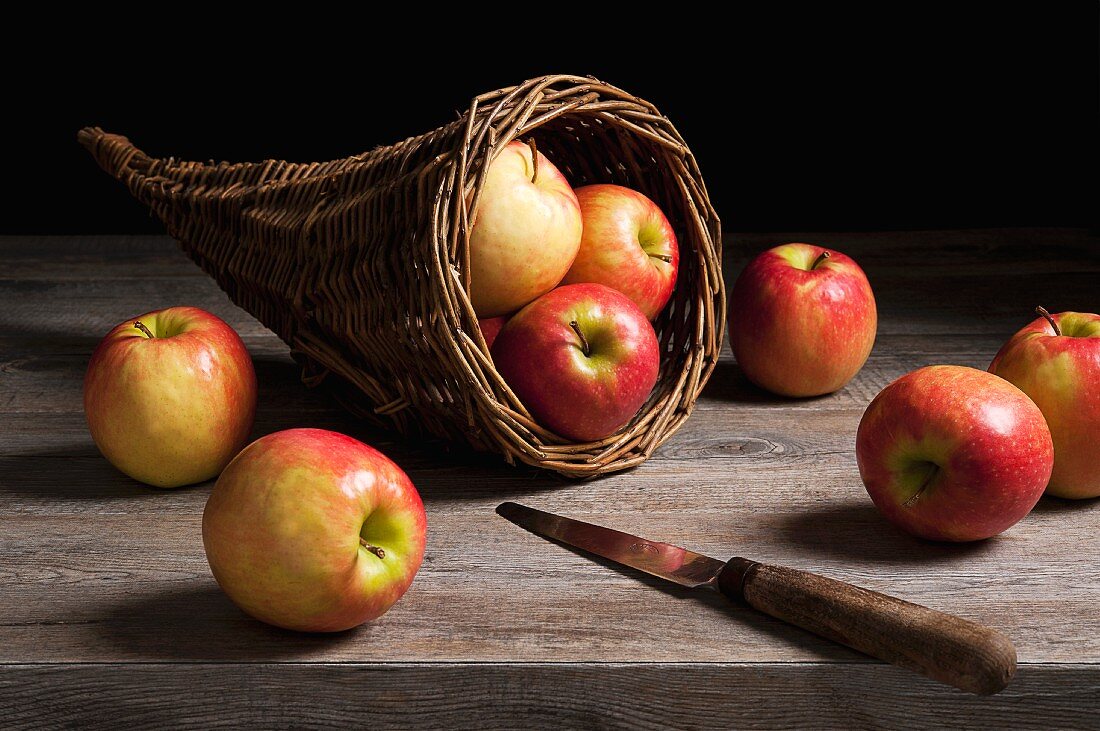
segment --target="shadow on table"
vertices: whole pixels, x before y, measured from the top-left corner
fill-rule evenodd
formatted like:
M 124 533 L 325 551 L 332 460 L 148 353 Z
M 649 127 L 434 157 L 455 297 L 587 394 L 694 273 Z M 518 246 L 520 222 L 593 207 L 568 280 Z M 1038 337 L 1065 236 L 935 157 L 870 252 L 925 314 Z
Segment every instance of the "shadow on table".
M 568 487 L 577 483 L 554 473 L 521 464 L 508 465 L 499 454 L 477 451 L 465 444 L 427 437 L 406 437 L 355 419 L 348 415 L 342 427 L 325 425 L 355 438 L 379 450 L 405 471 L 426 503 L 437 501 L 453 501 L 506 500 Z
M 329 429 L 350 435 L 383 452 L 407 472 L 425 500 L 458 500 L 509 499 L 577 484 L 552 473 L 523 465 L 509 466 L 498 454 L 478 452 L 465 445 L 432 438 L 408 438 L 370 424 L 348 413 L 324 389 L 310 390 L 300 383 L 298 366 L 285 357 L 254 357 L 258 383 L 258 402 L 252 440 L 280 430 L 303 427 Z M 165 497 L 165 491 L 143 485 L 119 472 L 101 456 L 85 431 L 82 437 L 74 437 L 73 443 L 15 455 L 0 455 L 0 492 L 51 503 L 67 500 Z M 210 482 L 169 491 L 174 492 L 210 486 Z
M 92 625 L 100 637 L 119 653 L 137 659 L 212 660 L 217 661 L 286 659 L 328 652 L 353 639 L 362 640 L 371 630 L 370 623 L 341 633 L 300 633 L 269 626 L 244 614 L 211 582 L 207 585 L 187 587 L 150 585 L 139 595 L 128 597 L 109 609 L 101 621 Z
M 466 446 L 438 441 L 404 439 L 394 433 L 371 427 L 340 410 L 280 411 L 265 413 L 270 407 L 259 409 L 253 439 L 286 428 L 305 427 L 331 429 L 350 435 L 380 450 L 407 472 L 426 502 L 437 500 L 468 501 L 490 499 L 504 500 L 569 486 L 576 483 L 551 473 L 522 465 L 509 467 L 499 455 L 476 452 Z M 169 490 L 147 486 L 121 473 L 100 454 L 89 438 L 78 443 L 11 455 L 0 454 L 0 493 L 36 503 L 54 505 L 68 501 L 173 499 L 193 490 L 209 490 L 214 480 Z M 326 396 L 317 394 L 322 403 Z
M 780 516 L 778 528 L 773 535 L 775 541 L 788 543 L 798 548 L 808 556 L 823 556 L 844 561 L 905 565 L 924 565 L 930 562 L 951 561 L 966 557 L 973 557 L 994 549 L 997 537 L 982 541 L 963 543 L 935 542 L 916 538 L 894 527 L 881 516 L 871 503 L 867 501 L 829 505 L 799 513 Z
M 738 364 L 731 359 L 721 359 L 716 365 L 713 373 L 701 397 L 724 402 L 786 406 L 828 398 L 831 394 L 816 397 L 802 398 L 792 398 L 771 393 L 751 383 Z
M 110 325 L 101 332 L 96 333 L 74 330 L 72 325 L 61 320 L 53 319 L 32 325 L 19 322 L 8 323 L 0 326 L 0 337 L 14 341 L 27 352 L 58 352 L 82 355 L 85 364 L 98 344 L 110 329 Z
M 1071 513 L 1082 510 L 1100 509 L 1100 497 L 1075 500 L 1044 495 L 1032 511 L 1038 514 L 1058 514 Z
M 866 658 L 863 654 L 829 641 L 748 607 L 733 603 L 720 593 L 706 589 L 691 589 L 650 575 L 646 573 L 563 544 L 558 545 L 597 564 L 605 569 L 614 571 L 664 594 L 683 601 L 697 603 L 702 610 L 719 613 L 729 618 L 729 632 L 716 641 L 736 643 L 739 629 L 749 629 L 769 636 L 790 646 L 814 653 L 821 659 L 837 661 L 851 661 Z
M 251 437 L 253 440 L 271 433 L 292 428 L 321 428 L 344 432 L 354 430 L 361 422 L 339 406 L 323 389 L 308 389 L 300 380 L 301 368 L 285 355 L 276 356 L 254 355 L 253 362 L 257 378 L 257 405 L 255 421 Z
M 329 429 L 349 435 L 381 451 L 407 472 L 426 503 L 435 500 L 459 500 L 508 499 L 572 484 L 565 478 L 526 466 L 508 466 L 498 454 L 475 451 L 466 445 L 429 437 L 403 437 L 395 432 L 371 424 L 347 412 L 325 388 L 308 389 L 300 381 L 300 367 L 288 358 L 254 358 L 259 384 L 259 396 L 253 439 L 284 429 L 305 427 Z
M 91 446 L 86 444 L 65 448 L 60 447 L 27 454 L 11 455 L 0 455 L 0 492 L 22 499 L 53 504 L 66 501 L 129 499 L 165 499 L 165 491 L 142 484 L 118 471 Z M 201 483 L 181 490 L 202 488 L 210 483 Z

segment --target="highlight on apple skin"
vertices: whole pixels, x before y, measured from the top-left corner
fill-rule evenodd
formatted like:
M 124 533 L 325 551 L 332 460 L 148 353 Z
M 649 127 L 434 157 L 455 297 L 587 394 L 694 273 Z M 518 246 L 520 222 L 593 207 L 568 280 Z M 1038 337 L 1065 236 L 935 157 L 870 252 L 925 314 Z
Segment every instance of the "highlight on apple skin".
M 209 497 L 202 519 L 202 536 L 208 562 L 218 584 L 235 604 L 257 619 L 286 629 L 314 632 L 333 632 L 347 629 L 383 615 L 409 588 L 422 562 L 426 536 L 426 517 L 420 496 L 407 475 L 384 454 L 350 437 L 322 429 L 291 429 L 267 435 L 245 448 L 222 473 Z
M 154 487 L 173 488 L 215 478 L 246 442 L 252 428 L 258 389 L 253 364 L 245 345 L 231 327 L 215 315 L 193 307 L 172 307 L 129 318 L 112 329 L 99 343 L 90 360 L 83 384 L 84 413 L 93 439 L 106 459 L 126 475 Z
M 853 260 L 835 250 L 804 243 L 791 243 L 768 250 L 752 261 L 739 276 L 730 295 L 729 330 L 731 348 L 738 363 L 748 379 L 756 385 L 777 394 L 792 397 L 816 396 L 834 392 L 848 383 L 863 366 L 872 349 L 877 331 L 877 309 L 872 289 L 862 269 Z
M 502 377 L 539 423 L 561 436 L 578 442 L 597 441 L 611 435 L 628 422 L 645 402 L 657 381 L 660 354 L 656 334 L 647 317 L 627 296 L 601 284 L 576 284 L 559 287 L 536 300 L 511 318 L 497 337 L 492 350 L 492 357 Z
M 511 314 L 559 284 L 575 259 L 581 241 L 582 219 L 576 196 L 562 173 L 540 152 L 533 153 L 532 146 L 514 140 L 507 145 L 491 163 L 484 179 L 469 242 L 470 270 L 469 290 L 473 307 L 479 319 Z
M 638 191 L 612 184 L 598 184 L 581 187 L 575 191 L 582 215 L 583 227 L 580 249 L 562 284 L 597 283 L 608 286 L 626 295 L 652 320 L 664 309 L 675 287 L 679 261 L 679 250 L 676 235 L 666 216 L 654 202 Z
M 1043 415 L 1027 395 L 1004 379 L 978 369 L 947 365 L 923 367 L 896 380 L 880 392 L 868 407 L 857 429 L 856 454 L 860 475 L 875 506 L 891 523 L 918 537 L 942 541 L 975 541 L 1000 534 L 1027 515 L 1042 495 L 1054 463 L 1054 447 Z
M 1015 334 L 1000 350 L 988 370 L 1016 385 L 1034 401 L 1042 412 L 1051 431 L 1055 453 L 1053 470 L 1046 492 L 1053 496 L 1076 499 L 1100 497 L 1100 314 L 1065 312 L 1052 315 L 1038 307 L 1040 316 Z

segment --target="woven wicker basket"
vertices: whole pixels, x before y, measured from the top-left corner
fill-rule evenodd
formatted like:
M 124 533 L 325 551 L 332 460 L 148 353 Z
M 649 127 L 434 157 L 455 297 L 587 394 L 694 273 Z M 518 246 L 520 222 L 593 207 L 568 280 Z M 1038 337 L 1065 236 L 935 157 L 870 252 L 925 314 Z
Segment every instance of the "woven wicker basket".
M 716 362 L 724 329 L 724 291 L 720 265 L 720 226 L 693 156 L 674 127 L 652 104 L 589 77 L 548 76 L 477 97 L 457 121 L 391 146 L 327 163 L 202 163 L 150 158 L 123 137 L 90 127 L 78 137 L 102 167 L 151 208 L 190 256 L 239 304 L 288 343 L 308 386 L 326 382 L 353 413 L 407 434 L 435 434 L 573 477 L 587 477 L 638 466 L 685 421 Z M 657 387 L 638 415 L 615 435 L 594 443 L 570 443 L 538 425 L 494 369 L 465 289 L 469 270 L 467 241 L 487 163 L 509 140 L 530 137 L 575 186 L 606 181 L 638 189 L 656 201 L 672 222 L 681 243 L 681 267 L 674 296 L 655 324 L 663 352 Z

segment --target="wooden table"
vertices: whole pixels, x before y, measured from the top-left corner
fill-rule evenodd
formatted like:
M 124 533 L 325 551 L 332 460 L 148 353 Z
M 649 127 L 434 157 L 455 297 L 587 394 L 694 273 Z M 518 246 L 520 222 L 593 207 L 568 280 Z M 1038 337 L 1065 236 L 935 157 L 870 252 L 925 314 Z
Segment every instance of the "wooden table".
M 364 429 L 322 394 L 305 390 L 283 344 L 229 301 L 166 237 L 0 238 L 0 725 L 211 726 L 263 720 L 266 725 L 506 727 L 808 726 L 846 728 L 877 725 L 939 728 L 1100 727 L 1100 501 L 1043 500 L 1026 520 L 996 539 L 969 545 L 928 544 L 901 534 L 878 517 L 859 481 L 853 451 L 855 428 L 868 401 L 893 378 L 922 365 L 948 362 L 985 368 L 1000 344 L 1043 304 L 1052 310 L 1100 308 L 1100 236 L 1080 230 L 745 235 L 729 241 L 728 282 L 750 254 L 787 240 L 809 240 L 847 251 L 866 267 L 878 297 L 881 319 L 875 351 L 853 383 L 832 397 L 795 401 L 774 398 L 748 385 L 727 350 L 691 420 L 650 462 L 630 473 L 578 484 L 437 444 L 414 444 Z M 134 314 L 174 304 L 192 304 L 220 314 L 240 332 L 254 356 L 261 387 L 255 435 L 299 425 L 339 429 L 380 447 L 408 471 L 426 501 L 430 532 L 425 562 L 409 594 L 382 619 L 333 637 L 302 635 L 269 628 L 241 614 L 219 591 L 204 560 L 199 519 L 211 484 L 162 493 L 124 478 L 99 456 L 83 423 L 80 382 L 91 350 L 110 326 Z M 998 697 L 976 698 L 875 661 L 711 596 L 677 590 L 628 570 L 615 570 L 536 538 L 493 514 L 502 500 L 516 500 L 725 557 L 738 554 L 824 573 L 1001 628 L 1017 643 L 1021 665 L 1015 681 Z

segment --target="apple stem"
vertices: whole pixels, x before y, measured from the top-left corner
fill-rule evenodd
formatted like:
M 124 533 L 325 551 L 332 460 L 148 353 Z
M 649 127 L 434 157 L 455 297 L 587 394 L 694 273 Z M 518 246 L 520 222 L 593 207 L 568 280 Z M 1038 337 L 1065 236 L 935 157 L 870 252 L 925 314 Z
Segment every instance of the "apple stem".
M 932 467 L 931 469 L 916 492 L 912 495 L 903 503 L 903 507 L 911 507 L 924 492 L 940 472 L 939 466 L 932 462 Z
M 582 352 L 587 357 L 590 353 L 590 346 L 585 336 L 581 330 L 578 322 L 575 320 L 570 322 L 570 327 L 574 330 L 581 340 Z
M 651 257 L 655 258 L 667 263 L 672 263 L 672 257 L 668 255 L 660 254 L 650 254 Z
M 384 559 L 386 554 L 383 548 L 371 544 L 361 537 L 359 539 L 360 545 L 375 555 L 380 559 Z
M 538 169 L 538 153 L 535 138 L 529 138 L 528 143 L 531 151 L 533 172 L 531 182 L 534 183 L 537 181 Z
M 155 337 L 153 333 L 140 321 L 136 321 L 133 323 L 133 327 L 139 330 L 147 337 L 151 339 Z
M 821 253 L 815 260 L 812 265 L 810 269 L 815 270 L 825 261 L 831 257 L 831 253 L 826 250 Z
M 1047 320 L 1051 326 L 1055 335 L 1057 336 L 1061 336 L 1060 328 L 1048 310 L 1041 306 L 1037 306 L 1035 309 L 1036 312 Z

